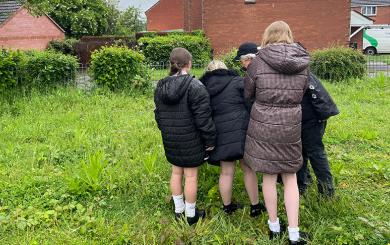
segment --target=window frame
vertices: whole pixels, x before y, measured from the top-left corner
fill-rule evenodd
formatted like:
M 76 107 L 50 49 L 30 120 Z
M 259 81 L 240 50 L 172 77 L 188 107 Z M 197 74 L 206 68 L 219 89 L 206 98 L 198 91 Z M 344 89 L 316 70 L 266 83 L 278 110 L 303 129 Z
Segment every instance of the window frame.
M 365 16 L 377 16 L 377 5 L 365 5 L 361 7 L 361 13 Z M 370 9 L 370 14 L 368 10 L 368 9 Z

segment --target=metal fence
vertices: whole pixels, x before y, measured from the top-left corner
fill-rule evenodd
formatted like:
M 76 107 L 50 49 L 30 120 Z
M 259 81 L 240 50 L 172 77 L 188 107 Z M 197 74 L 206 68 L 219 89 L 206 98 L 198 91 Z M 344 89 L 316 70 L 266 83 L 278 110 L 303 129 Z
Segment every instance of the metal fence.
M 148 64 L 148 67 L 151 73 L 151 80 L 153 81 L 157 81 L 169 75 L 169 71 L 170 63 L 168 62 L 160 62 L 156 63 L 152 63 Z M 204 74 L 205 70 L 206 64 L 192 64 L 192 68 L 190 73 L 196 77 L 199 78 Z
M 383 74 L 386 76 L 390 76 L 390 55 L 374 55 L 372 56 L 366 56 L 367 63 L 367 68 L 368 76 L 373 77 L 379 74 Z M 149 69 L 151 77 L 151 81 L 155 82 L 169 75 L 169 62 L 160 62 L 158 63 L 151 63 L 147 65 Z M 76 85 L 83 88 L 91 86 L 91 78 L 88 72 L 88 65 L 80 64 L 76 77 Z M 204 74 L 207 64 L 193 64 L 192 68 L 190 73 L 196 77 L 199 78 Z
M 383 74 L 386 76 L 390 76 L 390 55 L 368 55 L 366 56 L 367 64 L 367 68 L 368 74 L 370 77 L 374 77 L 379 74 Z

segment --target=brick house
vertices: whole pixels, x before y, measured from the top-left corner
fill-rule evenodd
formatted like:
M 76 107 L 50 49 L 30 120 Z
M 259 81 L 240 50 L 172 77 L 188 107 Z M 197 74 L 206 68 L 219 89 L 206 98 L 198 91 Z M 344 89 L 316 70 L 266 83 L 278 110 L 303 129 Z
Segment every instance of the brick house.
M 65 31 L 48 16 L 44 15 L 39 17 L 32 16 L 27 9 L 22 6 L 16 1 L 7 1 L 9 0 L 0 2 L 0 48 L 24 49 L 33 49 L 42 50 L 46 48 L 48 43 L 52 40 L 65 39 Z
M 177 30 L 184 30 L 184 0 L 160 0 L 145 12 L 147 19 L 147 31 L 156 31 Z
M 351 6 L 352 10 L 356 11 L 367 17 L 368 17 L 374 21 L 374 24 L 390 24 L 390 0 L 352 0 Z
M 301 42 L 309 49 L 315 49 L 327 47 L 336 44 L 347 45 L 349 41 L 350 25 L 350 16 L 351 0 L 236 0 L 182 0 L 182 4 L 175 0 L 162 0 L 156 5 L 159 5 L 159 19 L 157 20 L 156 15 L 147 14 L 148 22 L 164 22 L 169 20 L 173 16 L 172 7 L 168 7 L 168 2 L 178 2 L 179 9 L 183 6 L 183 21 L 176 22 L 182 24 L 182 28 L 177 27 L 176 29 L 183 29 L 187 31 L 191 31 L 197 29 L 203 29 L 210 40 L 216 53 L 225 52 L 245 41 L 251 41 L 259 43 L 262 37 L 262 33 L 269 24 L 277 20 L 284 20 L 289 23 L 294 33 L 295 39 Z M 158 31 L 165 31 L 170 29 L 159 28 Z

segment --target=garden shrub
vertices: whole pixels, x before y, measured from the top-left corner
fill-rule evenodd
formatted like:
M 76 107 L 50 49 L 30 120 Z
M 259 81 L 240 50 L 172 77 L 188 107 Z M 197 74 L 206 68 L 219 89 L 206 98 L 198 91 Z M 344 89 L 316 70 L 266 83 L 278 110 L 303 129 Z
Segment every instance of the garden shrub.
M 173 35 L 153 37 L 143 37 L 138 40 L 139 47 L 142 52 L 145 56 L 148 62 L 153 63 L 168 63 L 169 61 L 170 53 L 174 47 L 175 48 L 179 47 L 186 48 L 192 54 L 193 58 L 193 63 L 199 65 L 203 65 L 210 61 L 211 57 L 211 46 L 209 41 L 206 37 L 199 35 L 186 35 L 182 34 L 178 35 L 173 34 Z
M 51 86 L 60 84 L 64 84 L 75 81 L 78 65 L 78 61 L 74 56 L 68 55 L 63 54 L 50 51 L 42 51 L 40 52 L 30 52 L 27 56 L 25 67 L 26 75 L 24 79 L 26 84 L 36 85 L 40 87 L 43 86 Z
M 311 65 L 310 67 L 312 72 L 322 79 L 324 79 L 336 82 L 346 80 L 352 78 L 362 78 L 366 73 L 366 61 L 364 55 L 360 52 L 349 48 L 341 47 L 335 47 L 327 49 L 319 50 L 312 53 L 311 61 Z
M 143 55 L 126 47 L 120 46 L 113 46 L 109 47 L 104 47 L 101 49 L 94 51 L 91 58 L 91 64 L 90 69 L 94 81 L 99 85 L 106 86 L 112 90 L 119 89 L 128 88 L 143 92 L 150 88 L 149 73 L 146 65 L 144 62 L 145 59 Z
M 241 65 L 239 61 L 235 61 L 234 58 L 236 57 L 237 53 L 237 49 L 232 49 L 231 51 L 221 56 L 220 56 L 216 58 L 224 62 L 228 68 L 235 71 L 242 76 L 246 75 L 245 74 L 241 67 Z
M 48 45 L 47 50 L 50 50 L 65 54 L 74 55 L 76 55 L 76 46 L 79 41 L 78 39 L 70 38 L 69 39 L 61 40 L 54 40 L 50 41 Z
M 22 78 L 24 73 L 23 70 L 25 59 L 25 54 L 20 51 L 15 51 L 2 49 L 0 52 L 0 91 L 8 89 L 17 86 Z

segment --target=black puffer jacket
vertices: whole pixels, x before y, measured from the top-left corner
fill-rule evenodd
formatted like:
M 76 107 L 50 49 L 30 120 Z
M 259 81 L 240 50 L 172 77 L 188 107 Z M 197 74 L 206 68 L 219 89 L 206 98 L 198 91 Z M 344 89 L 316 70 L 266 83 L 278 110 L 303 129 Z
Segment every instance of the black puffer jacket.
M 244 84 L 243 79 L 236 72 L 222 69 L 221 69 L 210 72 L 208 72 L 199 80 L 204 84 L 211 97 L 211 105 L 213 114 L 213 118 L 217 131 L 217 143 L 215 149 L 210 154 L 210 164 L 219 165 L 219 161 L 229 161 L 238 160 L 243 158 L 245 143 L 246 132 L 248 127 L 250 113 L 246 107 L 244 96 Z
M 205 150 L 206 146 L 215 146 L 216 133 L 215 126 L 212 120 L 209 96 L 205 88 L 200 82 L 189 75 L 181 75 L 179 76 L 171 76 L 159 81 L 156 89 L 154 98 L 156 107 L 155 112 L 156 121 L 161 132 L 166 156 L 168 161 L 172 164 L 181 167 L 196 167 L 202 164 L 206 155 Z
M 337 106 L 330 95 L 321 82 L 314 74 L 310 72 L 309 75 L 309 86 L 304 95 L 301 103 L 302 109 L 302 123 L 305 124 L 312 125 L 312 121 L 320 121 L 327 120 L 329 117 L 334 116 L 339 114 L 339 110 L 338 110 Z

